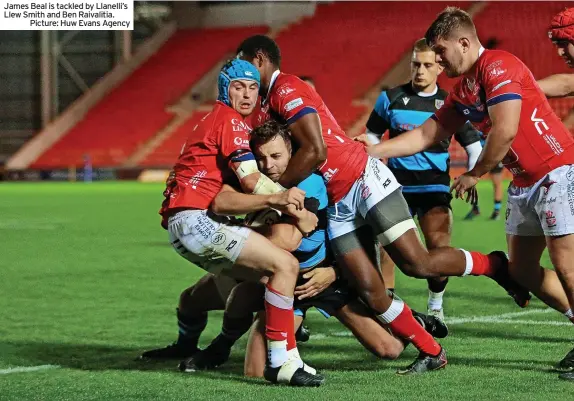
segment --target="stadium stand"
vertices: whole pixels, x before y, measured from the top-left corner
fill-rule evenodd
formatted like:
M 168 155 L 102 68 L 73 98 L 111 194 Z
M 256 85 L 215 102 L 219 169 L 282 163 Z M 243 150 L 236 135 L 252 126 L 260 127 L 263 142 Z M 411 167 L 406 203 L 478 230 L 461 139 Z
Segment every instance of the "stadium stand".
M 167 123 L 172 117 L 165 109 L 167 105 L 177 100 L 181 96 L 213 66 L 229 52 L 233 50 L 239 40 L 248 35 L 266 32 L 266 27 L 236 28 L 193 30 L 181 30 L 175 33 L 161 49 L 88 113 L 86 117 L 58 142 L 44 153 L 32 164 L 31 168 L 41 168 L 64 167 L 83 164 L 83 155 L 90 154 L 94 166 L 118 166 L 133 152 Z

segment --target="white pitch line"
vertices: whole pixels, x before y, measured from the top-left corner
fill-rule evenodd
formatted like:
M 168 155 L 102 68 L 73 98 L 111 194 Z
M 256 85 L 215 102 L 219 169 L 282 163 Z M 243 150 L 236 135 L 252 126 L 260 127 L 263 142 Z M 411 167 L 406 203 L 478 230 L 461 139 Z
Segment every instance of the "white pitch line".
M 484 322 L 486 323 L 497 320 L 506 320 L 511 321 L 511 319 L 515 317 L 519 317 L 536 314 L 545 314 L 553 312 L 557 313 L 553 308 L 535 309 L 534 308 L 524 311 L 507 313 L 503 314 L 482 316 L 464 317 L 460 317 L 446 318 L 446 324 L 458 324 L 467 323 Z
M 60 368 L 60 366 L 58 365 L 40 365 L 38 366 L 22 367 L 17 367 L 5 369 L 0 369 L 0 375 L 7 374 L 32 372 L 44 370 L 55 369 Z
M 511 319 L 515 317 L 520 317 L 537 314 L 545 314 L 557 311 L 551 308 L 546 308 L 542 309 L 538 308 L 533 308 L 525 311 L 514 312 L 502 314 L 494 315 L 470 317 L 454 317 L 446 320 L 447 324 L 481 323 L 513 324 L 532 325 L 566 326 L 572 326 L 572 323 L 568 321 L 525 320 Z M 327 336 L 338 337 L 352 337 L 353 335 L 350 331 L 331 332 Z

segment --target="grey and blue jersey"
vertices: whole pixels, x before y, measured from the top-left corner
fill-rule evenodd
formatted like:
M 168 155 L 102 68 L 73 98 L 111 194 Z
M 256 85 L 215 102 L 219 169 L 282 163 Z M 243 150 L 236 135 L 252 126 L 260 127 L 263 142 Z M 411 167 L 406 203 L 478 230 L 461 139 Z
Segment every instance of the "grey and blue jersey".
M 297 250 L 292 253 L 299 260 L 300 268 L 308 268 L 313 267 L 325 259 L 327 254 L 326 233 L 326 208 L 328 204 L 327 190 L 322 177 L 317 174 L 312 174 L 296 186 L 306 192 L 305 205 L 306 209 L 316 214 L 319 221 L 316 229 L 310 236 L 303 238 L 301 243 Z
M 382 92 L 378 98 L 367 123 L 367 129 L 380 138 L 388 129 L 391 138 L 422 125 L 444 102 L 447 92 L 437 87 L 436 94 L 417 94 L 409 83 Z M 450 186 L 450 178 L 449 174 L 450 158 L 448 149 L 452 138 L 448 138 L 415 155 L 388 159 L 388 166 L 403 187 L 403 193 L 449 192 Z M 456 140 L 464 147 L 480 141 L 480 133 L 473 128 L 469 122 L 454 134 Z

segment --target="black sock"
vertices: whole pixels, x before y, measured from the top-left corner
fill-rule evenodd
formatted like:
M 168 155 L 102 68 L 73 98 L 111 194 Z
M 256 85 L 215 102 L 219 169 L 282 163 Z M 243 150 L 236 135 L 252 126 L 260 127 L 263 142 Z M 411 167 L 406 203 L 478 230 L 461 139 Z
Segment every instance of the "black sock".
M 445 290 L 446 287 L 448 282 L 448 277 L 445 281 L 441 281 L 430 279 L 427 280 L 429 290 L 435 293 L 439 293 Z
M 195 316 L 186 315 L 176 308 L 177 313 L 179 332 L 177 343 L 190 348 L 197 348 L 199 339 L 208 322 L 208 314 L 205 312 Z
M 234 317 L 230 317 L 227 313 L 224 313 L 221 333 L 216 340 L 230 347 L 234 345 L 236 341 L 240 339 L 250 328 L 253 322 L 253 315 L 250 313 L 242 317 L 238 318 Z

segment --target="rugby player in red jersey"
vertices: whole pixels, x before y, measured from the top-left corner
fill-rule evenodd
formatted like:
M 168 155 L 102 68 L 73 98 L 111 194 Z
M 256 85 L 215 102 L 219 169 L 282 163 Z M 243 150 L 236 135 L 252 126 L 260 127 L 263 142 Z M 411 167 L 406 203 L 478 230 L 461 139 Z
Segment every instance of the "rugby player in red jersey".
M 574 8 L 567 8 L 554 16 L 551 22 L 548 35 L 557 48 L 558 55 L 563 58 L 566 63 L 570 68 L 574 68 Z M 537 82 L 547 97 L 562 97 L 574 95 L 574 74 L 554 74 Z M 574 348 L 554 367 L 559 371 L 564 372 L 559 378 L 569 380 L 574 380 Z M 567 117 L 564 121 L 565 125 L 571 129 L 573 125 L 571 117 Z
M 571 308 L 574 304 L 574 270 L 571 265 L 574 253 L 574 140 L 551 108 L 528 68 L 517 58 L 508 52 L 497 50 L 485 50 L 480 44 L 472 19 L 466 12 L 450 6 L 438 16 L 426 33 L 426 39 L 435 51 L 439 62 L 449 77 L 462 76 L 462 80 L 456 85 L 441 108 L 421 126 L 392 140 L 369 148 L 369 154 L 379 157 L 394 157 L 414 154 L 441 140 L 468 120 L 487 136 L 485 147 L 475 167 L 456 179 L 452 187 L 458 197 L 473 189 L 480 178 L 501 161 L 513 173 L 513 180 L 508 190 L 506 233 L 513 277 L 542 300 L 574 321 Z M 539 267 L 540 257 L 547 246 L 555 271 Z
M 412 343 L 420 352 L 419 357 L 408 367 L 397 372 L 403 374 L 421 373 L 443 367 L 447 364 L 445 351 L 414 319 L 410 309 L 400 298 L 388 293 L 377 269 L 375 235 L 400 269 L 408 275 L 419 278 L 427 278 L 444 276 L 489 275 L 514 296 L 519 304 L 525 304 L 529 295 L 509 278 L 507 267 L 507 258 L 503 252 L 494 252 L 489 255 L 447 248 L 441 248 L 428 252 L 422 244 L 397 180 L 382 162 L 368 156 L 363 144 L 352 140 L 345 135 L 316 91 L 295 76 L 283 73 L 279 70 L 281 57 L 279 48 L 273 40 L 263 35 L 256 35 L 243 41 L 237 49 L 238 58 L 249 61 L 256 66 L 261 75 L 261 111 L 252 121 L 257 125 L 271 117 L 287 125 L 298 148 L 278 183 L 286 187 L 295 186 L 317 169 L 325 181 L 330 204 L 328 208 L 328 234 L 339 267 L 350 276 L 349 280 L 380 321 L 397 336 Z
M 212 274 L 222 273 L 258 278 L 262 275 L 269 275 L 269 280 L 265 290 L 266 330 L 269 352 L 264 376 L 269 382 L 303 386 L 318 386 L 325 380 L 302 362 L 297 351 L 293 326 L 293 293 L 299 270 L 297 258 L 247 227 L 233 224 L 225 215 L 241 214 L 246 201 L 253 207 L 253 196 L 258 198 L 261 210 L 271 207 L 293 216 L 303 235 L 315 229 L 318 218 L 303 208 L 305 193 L 295 187 L 286 191 L 260 172 L 249 146 L 249 129 L 244 120 L 253 110 L 256 103 L 260 81 L 259 72 L 250 63 L 234 59 L 223 67 L 219 75 L 219 97 L 214 109 L 191 132 L 174 167 L 175 177 L 165 191 L 165 200 L 160 211 L 172 245 L 181 256 Z M 209 208 L 225 183 L 236 182 L 237 178 L 245 193 L 234 192 L 226 195 L 232 197 L 233 210 L 218 210 L 218 216 Z
M 559 56 L 563 58 L 566 63 L 570 68 L 574 68 L 574 8 L 569 8 L 562 11 L 553 17 L 549 28 L 548 35 L 552 42 L 556 45 Z M 562 97 L 574 95 L 574 74 L 555 74 L 538 81 L 538 83 L 547 97 Z

